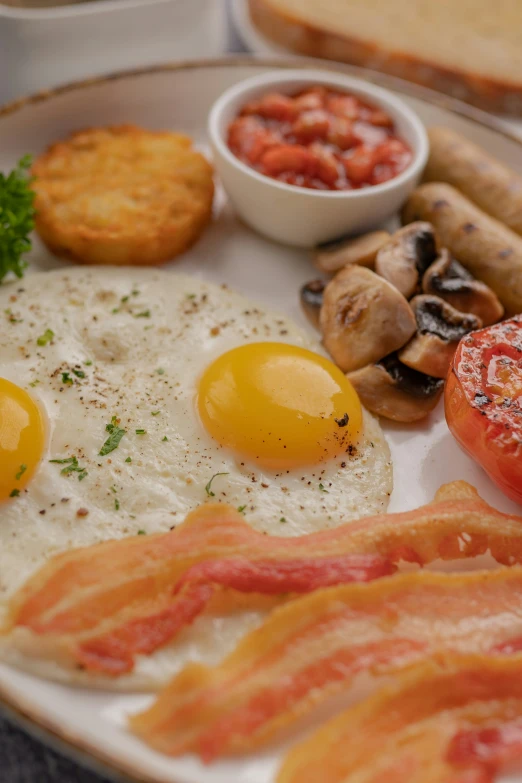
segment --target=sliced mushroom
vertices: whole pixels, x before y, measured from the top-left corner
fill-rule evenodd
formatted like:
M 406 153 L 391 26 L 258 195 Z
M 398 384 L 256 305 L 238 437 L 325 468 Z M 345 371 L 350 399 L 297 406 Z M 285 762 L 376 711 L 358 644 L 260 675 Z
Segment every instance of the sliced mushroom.
M 432 224 L 425 222 L 414 222 L 395 232 L 388 243 L 377 254 L 375 265 L 375 271 L 391 283 L 408 299 L 420 290 L 420 283 L 425 272 L 437 257 L 438 253 L 436 236 Z
M 440 298 L 432 295 L 418 295 L 410 303 L 415 315 L 417 323 L 417 335 L 397 354 L 400 361 L 415 370 L 437 378 L 446 378 L 455 352 L 459 342 L 465 334 L 482 327 L 482 321 L 476 315 L 462 313 Z
M 323 295 L 326 284 L 324 280 L 314 280 L 305 284 L 300 291 L 300 303 L 305 314 L 314 327 L 319 328 L 320 311 L 323 303 Z
M 447 249 L 442 249 L 439 258 L 425 272 L 422 283 L 422 288 L 424 293 L 438 296 L 460 311 L 473 314 L 480 318 L 484 326 L 488 326 L 500 320 L 504 313 L 504 309 L 495 293 L 485 284 L 477 280 L 457 261 L 453 258 Z
M 394 353 L 375 365 L 370 365 L 347 375 L 355 388 L 364 406 L 371 411 L 386 418 L 401 422 L 414 422 L 423 418 L 434 409 L 441 396 L 444 386 L 444 381 L 416 372 L 398 361 L 397 357 Z
M 325 287 L 320 317 L 320 324 L 324 345 L 343 372 L 350 372 L 377 361 L 406 344 L 416 331 L 415 317 L 407 301 L 391 284 L 365 267 L 350 265 L 341 270 Z
M 349 264 L 358 264 L 372 269 L 378 252 L 390 239 L 390 234 L 386 231 L 376 231 L 353 238 L 337 240 L 318 246 L 314 255 L 314 265 L 322 272 L 333 274 Z

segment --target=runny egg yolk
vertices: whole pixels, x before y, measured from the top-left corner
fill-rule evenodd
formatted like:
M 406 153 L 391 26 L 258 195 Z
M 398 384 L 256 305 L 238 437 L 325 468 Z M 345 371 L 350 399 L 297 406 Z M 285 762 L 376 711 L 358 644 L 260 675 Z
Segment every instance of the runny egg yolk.
M 356 392 L 343 373 L 330 361 L 308 350 L 287 344 L 266 342 L 244 345 L 223 354 L 207 368 L 200 380 L 197 405 L 203 425 L 212 437 L 244 458 L 272 470 L 296 468 L 330 460 L 346 452 L 362 430 L 362 408 Z
M 42 415 L 37 405 L 26 391 L 7 380 L 0 378 L 0 502 L 18 495 L 30 481 L 39 463 L 43 453 L 45 436 Z

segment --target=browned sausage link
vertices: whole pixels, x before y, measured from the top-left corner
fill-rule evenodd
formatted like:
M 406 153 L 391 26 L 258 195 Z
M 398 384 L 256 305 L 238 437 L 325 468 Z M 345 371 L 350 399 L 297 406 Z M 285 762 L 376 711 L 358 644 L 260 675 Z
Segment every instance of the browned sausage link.
M 457 190 L 444 183 L 426 183 L 415 190 L 408 200 L 403 210 L 403 221 L 407 223 L 419 220 L 430 221 L 434 226 L 441 245 L 447 248 L 473 275 L 487 284 L 497 295 L 504 306 L 508 317 L 522 312 L 522 238 L 498 221 L 483 212 Z
M 449 128 L 435 127 L 428 130 L 430 142 L 430 154 L 424 177 L 426 181 L 446 182 L 457 188 L 488 214 L 500 220 L 517 233 L 522 235 L 522 178 L 501 162 L 487 154 L 485 150 Z

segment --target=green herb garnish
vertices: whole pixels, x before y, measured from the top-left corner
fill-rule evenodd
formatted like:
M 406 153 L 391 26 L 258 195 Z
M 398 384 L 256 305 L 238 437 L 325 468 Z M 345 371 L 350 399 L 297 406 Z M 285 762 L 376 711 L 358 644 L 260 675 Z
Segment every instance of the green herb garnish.
M 86 375 L 84 371 L 76 369 L 72 369 L 73 374 L 77 377 L 82 379 L 86 377 Z
M 73 380 L 68 372 L 63 372 L 61 373 L 62 379 L 62 383 L 66 384 L 71 385 L 73 384 Z
M 130 456 L 125 459 L 126 464 L 127 463 L 131 463 L 132 462 L 132 458 Z
M 87 360 L 84 362 L 85 366 L 92 366 L 93 363 L 92 360 Z
M 137 535 L 145 535 L 147 534 L 145 530 L 140 529 L 140 530 L 137 531 Z
M 30 187 L 32 180 L 29 174 L 29 170 L 31 163 L 31 157 L 27 155 L 21 158 L 16 168 L 7 175 L 0 174 L 0 283 L 8 273 L 12 272 L 19 278 L 23 277 L 27 262 L 21 257 L 30 250 L 32 245 L 29 236 L 34 226 L 34 201 L 35 193 Z
M 103 445 L 99 453 L 99 456 L 105 456 L 115 450 L 118 446 L 122 438 L 126 433 L 126 431 L 118 426 L 119 421 L 116 416 L 113 416 L 110 423 L 106 425 L 106 430 L 109 434 L 109 436 Z
M 10 497 L 18 497 L 20 494 L 20 490 L 18 489 L 13 489 L 10 494 Z
M 66 465 L 60 472 L 64 475 L 68 476 L 74 472 L 78 472 L 78 480 L 81 481 L 88 475 L 87 470 L 79 465 L 76 455 L 70 458 L 50 460 L 49 462 L 59 464 Z
M 160 368 L 162 367 L 156 369 L 156 373 L 159 375 L 161 375 L 165 374 L 165 372 L 164 368 Z
M 4 310 L 4 312 L 8 318 L 9 323 L 19 323 L 23 321 L 23 319 L 16 318 L 16 316 L 11 312 L 13 311 L 9 308 L 8 308 Z
M 51 342 L 55 336 L 53 331 L 51 329 L 47 329 L 41 336 L 37 338 L 37 346 L 44 346 Z
M 160 413 L 159 409 L 158 411 L 152 411 L 151 413 L 152 417 L 153 415 L 154 417 L 159 415 Z
M 118 510 L 120 509 L 120 504 L 118 498 L 115 498 L 114 501 L 115 510 L 119 511 Z
M 163 442 L 167 442 L 169 440 L 167 436 L 164 436 L 162 439 Z
M 151 317 L 151 313 L 150 309 L 146 309 L 148 310 L 143 311 L 134 315 L 135 318 L 149 318 Z
M 27 470 L 27 466 L 25 464 L 21 464 L 20 467 L 20 468 L 15 477 L 17 481 L 19 480 L 26 471 Z
M 282 517 L 279 520 L 280 523 L 285 523 L 287 522 L 286 518 Z
M 228 472 L 224 472 L 220 473 L 215 473 L 205 487 L 206 494 L 210 497 L 214 497 L 215 493 L 211 490 L 212 483 L 216 477 L 220 476 L 229 475 Z
M 238 512 L 243 513 L 246 508 L 246 505 L 242 505 L 237 508 Z
M 327 491 L 322 483 L 319 483 L 319 490 L 323 492 L 328 493 L 328 489 Z
M 144 429 L 136 429 L 135 432 L 138 435 L 142 435 L 146 434 L 146 430 Z

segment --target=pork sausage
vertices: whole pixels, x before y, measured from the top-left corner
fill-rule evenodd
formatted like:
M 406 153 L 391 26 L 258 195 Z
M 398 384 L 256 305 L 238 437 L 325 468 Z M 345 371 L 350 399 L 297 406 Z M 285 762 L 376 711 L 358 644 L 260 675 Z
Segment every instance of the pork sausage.
M 505 308 L 508 317 L 522 312 L 522 238 L 503 224 L 485 213 L 453 187 L 445 183 L 432 182 L 422 185 L 413 192 L 404 206 L 402 216 L 405 223 L 422 220 L 433 224 L 441 246 L 448 248 L 455 258 L 477 278 L 487 284 L 497 295 Z
M 435 127 L 428 130 L 430 142 L 430 153 L 424 176 L 425 181 L 447 182 L 457 188 L 488 214 L 501 221 L 518 234 L 522 236 L 522 177 L 511 170 L 505 164 L 491 156 L 483 149 L 453 130 L 445 127 Z

